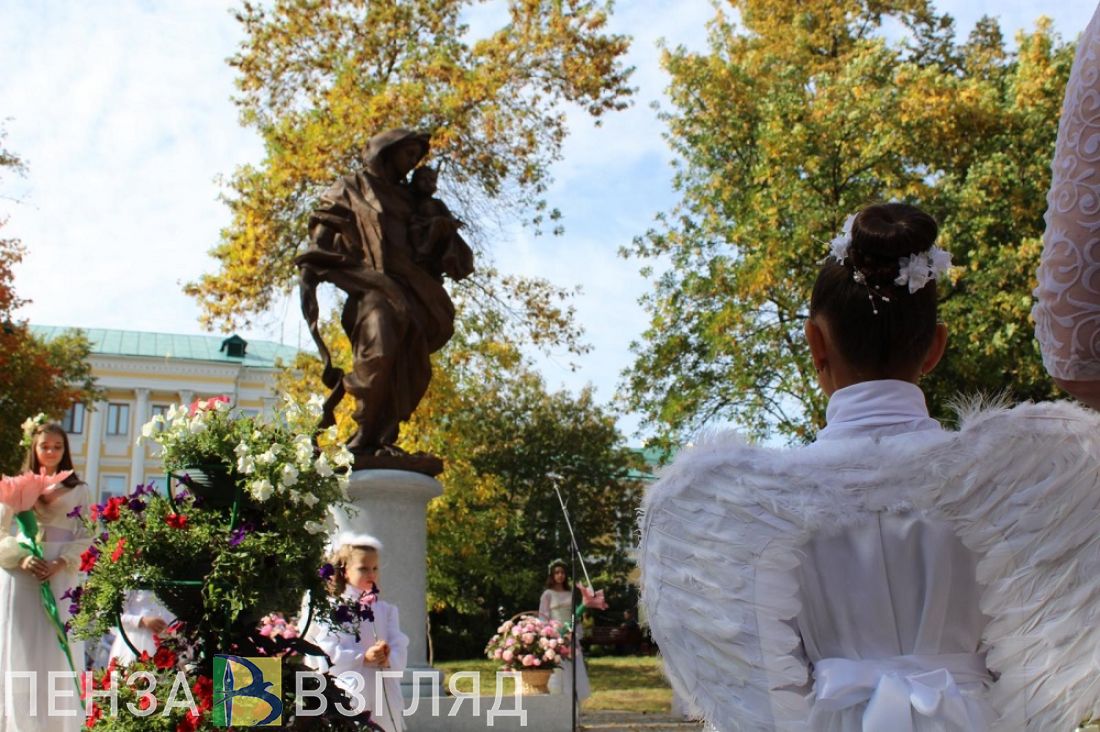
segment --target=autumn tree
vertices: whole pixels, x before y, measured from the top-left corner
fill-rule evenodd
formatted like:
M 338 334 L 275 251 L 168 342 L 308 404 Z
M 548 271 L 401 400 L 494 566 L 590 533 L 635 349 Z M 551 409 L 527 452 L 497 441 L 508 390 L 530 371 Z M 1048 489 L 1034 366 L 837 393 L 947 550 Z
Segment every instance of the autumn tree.
M 424 451 L 444 458 L 446 469 L 439 477 L 445 492 L 428 505 L 428 599 L 434 645 L 440 658 L 477 656 L 500 621 L 497 607 L 509 614 L 536 607 L 549 561 L 568 555 L 568 534 L 549 474 L 557 473 L 594 581 L 607 590 L 612 601 L 622 601 L 632 564 L 628 556 L 641 488 L 633 474 L 637 457 L 623 443 L 612 416 L 596 404 L 589 390 L 578 395 L 549 391 L 515 346 L 500 334 L 501 320 L 463 317 L 454 341 L 435 357 L 435 374 L 427 395 L 408 426 L 402 446 L 411 451 Z M 294 369 L 281 377 L 280 388 L 301 401 L 322 390 L 320 362 L 314 357 L 302 353 Z M 336 324 L 330 323 L 326 337 L 334 346 L 335 363 L 350 366 L 350 346 Z M 354 430 L 347 402 L 338 410 L 338 427 L 343 438 Z
M 581 106 L 595 118 L 625 105 L 630 91 L 621 59 L 628 46 L 626 38 L 606 33 L 607 9 L 594 0 L 509 0 L 502 25 L 478 39 L 471 39 L 462 13 L 479 5 L 473 0 L 278 0 L 271 6 L 246 0 L 236 15 L 245 30 L 245 41 L 230 62 L 237 70 L 241 121 L 261 134 L 267 153 L 260 164 L 242 166 L 229 178 L 226 200 L 233 216 L 213 253 L 221 268 L 187 287 L 201 303 L 207 325 L 244 321 L 267 308 L 275 295 L 288 289 L 297 277 L 292 258 L 306 243 L 306 221 L 321 192 L 338 176 L 361 166 L 361 156 L 371 135 L 394 126 L 431 132 L 431 165 L 438 167 L 444 196 L 469 227 L 464 232 L 478 245 L 484 222 L 524 217 L 540 226 L 558 217 L 542 197 L 566 134 L 565 103 Z M 497 276 L 482 246 L 476 276 L 462 287 L 471 305 L 515 314 L 512 324 L 536 343 L 577 347 L 578 331 L 559 299 L 563 294 L 544 280 Z
M 94 394 L 94 385 L 87 359 L 89 348 L 87 340 L 75 332 L 65 334 L 47 343 L 35 337 L 26 322 L 15 320 L 14 311 L 26 302 L 19 298 L 14 289 L 14 268 L 22 259 L 25 250 L 19 239 L 3 236 L 2 230 L 8 219 L 4 216 L 0 221 L 0 472 L 11 474 L 19 470 L 25 450 L 21 442 L 23 436 L 21 426 L 25 419 L 41 412 L 56 419 L 73 403 L 89 401 Z M 7 173 L 23 174 L 25 168 L 23 161 L 4 146 L 4 131 L 0 127 L 0 177 Z
M 706 422 L 733 422 L 758 435 L 777 434 L 793 440 L 808 440 L 823 422 L 825 407 L 802 335 L 810 289 L 820 262 L 847 215 L 874 201 L 901 200 L 925 207 L 941 224 L 940 244 L 954 255 L 952 283 L 942 291 L 942 315 L 953 332 L 946 361 L 924 383 L 934 415 L 945 416 L 948 400 L 960 392 L 1007 390 L 1017 398 L 1048 398 L 1053 390 L 1039 362 L 1028 314 L 1061 98 L 1072 59 L 1072 47 L 1059 41 L 1045 19 L 1008 49 L 996 21 L 984 18 L 962 43 L 956 39 L 952 18 L 938 14 L 927 0 L 848 0 L 809 4 L 792 0 L 731 0 L 732 15 L 720 11 L 709 26 L 709 50 L 698 54 L 681 48 L 664 50 L 663 63 L 670 76 L 667 138 L 682 160 L 673 179 L 682 201 L 625 253 L 643 260 L 654 287 L 642 302 L 652 316 L 622 390 L 628 407 L 641 411 L 666 444 L 678 442 Z M 889 39 L 882 29 L 888 23 L 907 32 Z

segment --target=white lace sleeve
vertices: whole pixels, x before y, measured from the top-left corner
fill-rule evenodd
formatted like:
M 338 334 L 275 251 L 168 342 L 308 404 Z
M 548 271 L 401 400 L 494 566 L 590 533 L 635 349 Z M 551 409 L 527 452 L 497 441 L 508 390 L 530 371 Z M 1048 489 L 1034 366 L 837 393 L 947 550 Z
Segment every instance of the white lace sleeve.
M 1066 91 L 1052 168 L 1052 184 L 1048 199 L 1044 245 L 1035 293 L 1036 303 L 1032 312 L 1045 366 L 1051 375 L 1064 380 L 1081 381 L 1100 380 L 1100 11 L 1099 7 L 1081 39 Z

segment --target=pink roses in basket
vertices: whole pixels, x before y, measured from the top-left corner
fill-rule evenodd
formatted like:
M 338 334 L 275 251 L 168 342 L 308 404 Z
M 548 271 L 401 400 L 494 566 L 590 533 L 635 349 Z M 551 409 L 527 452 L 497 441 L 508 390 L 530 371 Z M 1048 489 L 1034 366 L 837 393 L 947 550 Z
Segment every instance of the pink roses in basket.
M 534 615 L 521 615 L 500 626 L 485 648 L 488 659 L 499 661 L 506 670 L 521 670 L 527 668 L 553 669 L 559 666 L 563 660 L 569 658 L 570 650 L 569 632 L 561 622 L 553 620 L 544 620 Z

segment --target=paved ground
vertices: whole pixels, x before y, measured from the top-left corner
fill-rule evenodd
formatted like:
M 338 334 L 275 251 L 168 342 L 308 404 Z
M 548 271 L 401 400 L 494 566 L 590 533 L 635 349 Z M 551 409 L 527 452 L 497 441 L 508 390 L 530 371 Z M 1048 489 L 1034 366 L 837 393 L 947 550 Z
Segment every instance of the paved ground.
M 667 714 L 644 714 L 600 711 L 582 713 L 580 721 L 580 729 L 586 732 L 697 732 L 703 728 L 699 723 L 681 721 Z

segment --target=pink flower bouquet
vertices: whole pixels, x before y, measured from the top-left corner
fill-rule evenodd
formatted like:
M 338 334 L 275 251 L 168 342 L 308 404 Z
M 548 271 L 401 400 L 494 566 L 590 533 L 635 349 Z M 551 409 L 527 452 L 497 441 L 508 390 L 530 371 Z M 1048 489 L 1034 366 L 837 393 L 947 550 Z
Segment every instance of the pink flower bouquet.
M 534 615 L 523 615 L 504 623 L 490 640 L 485 651 L 489 659 L 501 662 L 503 668 L 510 670 L 520 670 L 531 668 L 552 669 L 557 667 L 570 655 L 570 642 L 567 630 L 561 622 L 553 620 L 544 620 Z

